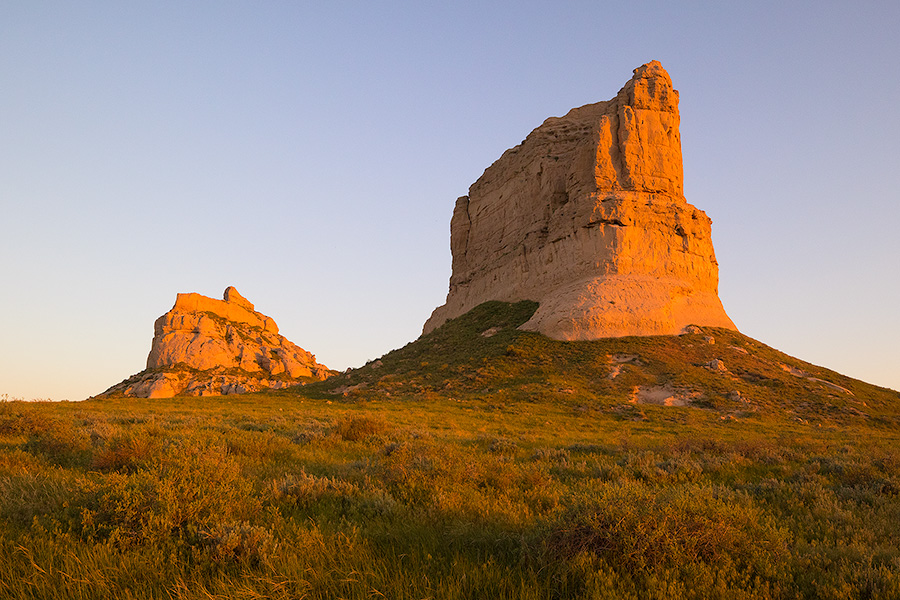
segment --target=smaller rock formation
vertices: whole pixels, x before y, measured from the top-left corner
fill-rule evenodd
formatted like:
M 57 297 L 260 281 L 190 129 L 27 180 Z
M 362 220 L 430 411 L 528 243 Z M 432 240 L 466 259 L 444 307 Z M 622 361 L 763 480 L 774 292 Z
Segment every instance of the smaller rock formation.
M 227 287 L 222 301 L 194 293 L 178 294 L 174 307 L 154 323 L 154 336 L 146 370 L 107 390 L 103 395 L 119 395 L 154 398 L 181 395 L 220 395 L 281 388 L 310 380 L 322 380 L 331 374 L 328 368 L 316 362 L 315 356 L 279 335 L 277 325 L 272 318 L 255 311 L 254 305 L 240 295 L 234 287 Z

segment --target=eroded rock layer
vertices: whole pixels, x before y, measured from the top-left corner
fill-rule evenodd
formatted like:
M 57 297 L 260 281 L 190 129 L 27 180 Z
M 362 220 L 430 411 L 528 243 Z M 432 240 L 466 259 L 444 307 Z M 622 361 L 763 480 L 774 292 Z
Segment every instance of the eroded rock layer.
M 169 397 L 177 395 L 219 395 L 285 387 L 313 379 L 323 379 L 331 373 L 326 367 L 316 362 L 315 356 L 281 336 L 273 319 L 254 310 L 254 305 L 241 296 L 233 286 L 225 290 L 224 301 L 193 293 L 178 294 L 174 307 L 154 323 L 154 336 L 146 370 L 111 388 L 104 393 L 140 397 Z
M 717 296 L 718 268 L 711 240 L 711 222 L 705 213 L 684 201 L 678 94 L 662 66 L 655 60 L 636 69 L 633 77 L 612 100 L 573 109 L 562 118 L 549 118 L 519 145 L 505 152 L 456 203 L 451 222 L 452 275 L 446 303 L 436 309 L 423 328 L 426 333 L 483 302 L 533 300 L 541 303 L 536 313 L 522 328 L 567 340 L 634 335 L 678 334 L 689 324 L 735 328 Z

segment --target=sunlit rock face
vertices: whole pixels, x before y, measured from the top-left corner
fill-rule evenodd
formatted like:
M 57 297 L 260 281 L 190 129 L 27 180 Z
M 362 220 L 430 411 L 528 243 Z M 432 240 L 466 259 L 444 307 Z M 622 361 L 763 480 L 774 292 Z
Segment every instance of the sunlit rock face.
M 225 290 L 223 301 L 192 293 L 178 294 L 173 308 L 154 323 L 154 336 L 146 370 L 105 392 L 140 397 L 170 397 L 176 395 L 218 395 L 284 387 L 311 379 L 323 379 L 331 373 L 326 367 L 316 362 L 315 356 L 281 336 L 273 319 L 254 310 L 254 305 L 241 296 L 233 286 Z
M 451 222 L 452 275 L 446 303 L 435 310 L 423 329 L 426 333 L 483 302 L 533 300 L 541 303 L 536 313 L 522 328 L 565 340 L 636 335 L 678 334 L 689 324 L 735 328 L 717 296 L 718 268 L 711 240 L 711 222 L 704 212 L 687 203 L 683 196 L 683 177 L 677 92 L 664 68 L 655 60 L 636 69 L 632 78 L 612 100 L 575 108 L 561 118 L 549 118 L 517 146 L 506 151 L 456 202 Z

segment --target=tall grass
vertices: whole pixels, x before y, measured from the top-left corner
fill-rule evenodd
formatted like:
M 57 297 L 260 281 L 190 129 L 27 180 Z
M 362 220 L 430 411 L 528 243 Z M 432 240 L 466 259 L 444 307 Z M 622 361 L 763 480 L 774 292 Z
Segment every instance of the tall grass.
M 373 403 L 259 395 L 254 397 L 206 399 L 195 409 L 183 399 L 150 402 L 0 403 L 0 598 L 472 598 L 896 598 L 900 592 L 900 491 L 898 434 L 882 427 L 801 428 L 789 418 L 724 422 L 704 408 L 645 407 L 645 421 L 621 420 L 613 411 L 584 413 L 555 403 L 513 403 L 491 409 L 474 402 L 443 403 L 382 398 Z

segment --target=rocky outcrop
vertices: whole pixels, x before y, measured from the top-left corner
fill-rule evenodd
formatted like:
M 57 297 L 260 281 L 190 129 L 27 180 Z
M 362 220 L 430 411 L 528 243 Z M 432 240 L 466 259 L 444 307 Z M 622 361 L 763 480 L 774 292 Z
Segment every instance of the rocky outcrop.
M 100 396 L 120 396 L 150 398 L 166 398 L 176 396 L 215 396 L 237 394 L 289 387 L 307 381 L 306 379 L 295 380 L 283 377 L 267 377 L 263 374 L 219 367 L 201 371 L 180 364 L 174 366 L 145 370 L 108 389 Z
M 735 329 L 717 296 L 718 268 L 711 240 L 711 222 L 705 213 L 684 201 L 678 98 L 667 72 L 655 61 L 635 69 L 633 77 L 612 100 L 573 109 L 562 118 L 549 118 L 519 145 L 505 152 L 471 187 L 468 195 L 457 199 L 451 222 L 452 275 L 446 303 L 436 309 L 424 327 L 426 333 L 487 300 L 507 301 L 534 300 L 541 304 L 535 314 L 522 328 L 566 340 L 635 335 L 678 334 L 690 323 Z
M 169 397 L 177 395 L 219 395 L 285 387 L 306 381 L 324 379 L 331 373 L 326 367 L 316 362 L 315 356 L 281 336 L 274 319 L 255 311 L 253 305 L 238 293 L 233 286 L 225 290 L 223 301 L 192 293 L 178 294 L 174 307 L 154 323 L 154 336 L 146 370 L 107 390 L 106 395 L 118 394 L 139 397 Z

